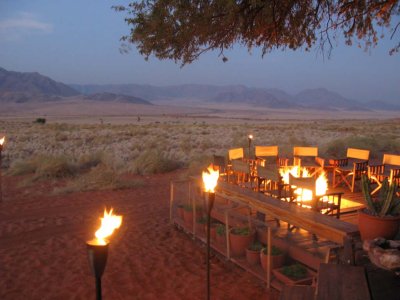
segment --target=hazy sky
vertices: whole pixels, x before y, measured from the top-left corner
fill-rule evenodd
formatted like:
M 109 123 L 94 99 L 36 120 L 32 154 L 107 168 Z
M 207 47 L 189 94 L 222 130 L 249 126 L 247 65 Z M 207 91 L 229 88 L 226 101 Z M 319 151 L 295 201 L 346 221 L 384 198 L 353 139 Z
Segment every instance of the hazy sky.
M 164 85 L 195 83 L 224 85 L 229 84 L 242 84 L 253 87 L 279 88 L 293 94 L 303 89 L 324 87 L 356 100 L 382 100 L 400 103 L 400 54 L 390 56 L 387 51 L 398 42 L 400 33 L 392 41 L 387 38 L 381 41 L 379 46 L 367 53 L 355 46 L 351 47 L 343 46 L 343 40 L 335 50 L 328 61 L 315 51 L 307 52 L 276 51 L 261 58 L 260 51 L 256 50 L 251 54 L 245 49 L 238 47 L 226 53 L 230 61 L 223 63 L 216 52 L 207 54 L 194 63 L 183 68 L 171 61 L 162 61 L 152 58 L 146 62 L 133 45 L 130 54 L 121 54 L 119 50 L 121 36 L 128 33 L 129 29 L 124 20 L 124 14 L 115 12 L 109 8 L 113 5 L 128 3 L 122 0 L 0 0 L 0 66 L 9 70 L 29 72 L 35 71 L 61 82 L 82 84 L 129 83 Z

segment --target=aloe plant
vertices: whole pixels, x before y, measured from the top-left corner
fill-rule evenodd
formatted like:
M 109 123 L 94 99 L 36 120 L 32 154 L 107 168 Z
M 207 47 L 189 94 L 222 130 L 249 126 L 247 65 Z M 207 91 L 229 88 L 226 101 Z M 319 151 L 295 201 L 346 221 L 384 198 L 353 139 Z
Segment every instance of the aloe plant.
M 217 224 L 216 229 L 216 234 L 220 236 L 225 235 L 226 233 L 226 229 L 225 224 Z
M 365 198 L 368 210 L 374 215 L 381 217 L 389 215 L 395 215 L 399 214 L 400 210 L 400 199 L 396 195 L 396 182 L 389 183 L 387 178 L 385 178 L 380 189 L 378 197 L 373 197 L 371 194 L 371 185 L 369 179 L 364 173 L 361 178 L 361 184 L 364 197 Z

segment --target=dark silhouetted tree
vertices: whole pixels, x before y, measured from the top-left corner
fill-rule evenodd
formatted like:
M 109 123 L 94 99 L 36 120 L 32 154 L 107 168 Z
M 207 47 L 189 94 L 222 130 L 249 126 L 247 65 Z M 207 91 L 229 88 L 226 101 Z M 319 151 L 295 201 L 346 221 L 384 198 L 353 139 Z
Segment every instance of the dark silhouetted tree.
M 176 0 L 144 0 L 131 3 L 127 6 L 115 6 L 115 10 L 127 12 L 125 20 L 131 29 L 130 34 L 122 37 L 125 45 L 136 44 L 139 51 L 147 59 L 151 54 L 160 59 L 171 59 L 184 64 L 191 63 L 203 53 L 210 50 L 218 50 L 225 62 L 224 50 L 232 48 L 236 44 L 244 45 L 250 50 L 255 47 L 261 47 L 263 56 L 274 49 L 297 49 L 302 48 L 308 50 L 314 47 L 329 55 L 333 47 L 333 41 L 343 35 L 346 44 L 350 45 L 355 42 L 366 49 L 374 47 L 383 36 L 381 28 L 387 28 L 391 40 L 400 26 L 400 8 L 399 1 L 377 1 L 357 0 L 353 1 L 303 0 Z M 389 54 L 399 51 L 400 43 L 395 43 Z

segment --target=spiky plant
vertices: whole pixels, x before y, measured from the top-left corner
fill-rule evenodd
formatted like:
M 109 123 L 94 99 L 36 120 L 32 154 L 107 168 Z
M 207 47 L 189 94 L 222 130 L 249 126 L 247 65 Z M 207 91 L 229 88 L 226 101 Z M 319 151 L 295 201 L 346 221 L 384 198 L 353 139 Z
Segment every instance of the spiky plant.
M 382 185 L 378 197 L 373 197 L 371 194 L 371 185 L 370 181 L 364 173 L 361 178 L 362 188 L 363 194 L 366 201 L 367 207 L 372 214 L 377 216 L 382 217 L 389 215 L 396 215 L 400 213 L 400 199 L 396 195 L 396 186 L 395 182 L 389 183 L 386 177 L 382 183 Z

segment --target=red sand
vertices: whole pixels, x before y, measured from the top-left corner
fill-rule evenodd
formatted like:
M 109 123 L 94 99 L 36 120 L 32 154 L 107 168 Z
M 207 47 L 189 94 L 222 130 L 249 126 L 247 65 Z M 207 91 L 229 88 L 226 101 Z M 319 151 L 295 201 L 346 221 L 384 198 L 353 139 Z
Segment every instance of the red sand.
M 40 183 L 28 188 L 18 188 L 18 178 L 3 177 L 3 201 L 0 205 L 0 299 L 95 299 L 94 281 L 89 269 L 85 245 L 85 241 L 91 238 L 93 233 L 98 226 L 104 207 L 114 207 L 115 211 L 124 217 L 122 227 L 111 240 L 108 262 L 102 281 L 104 299 L 205 299 L 205 247 L 168 223 L 169 181 L 180 173 L 153 176 L 145 179 L 145 186 L 123 191 L 106 191 L 78 193 L 60 196 L 51 195 L 52 183 Z M 277 292 L 272 292 L 269 298 L 264 283 L 245 271 L 231 264 L 213 258 L 211 269 L 211 287 L 212 299 L 277 299 Z

